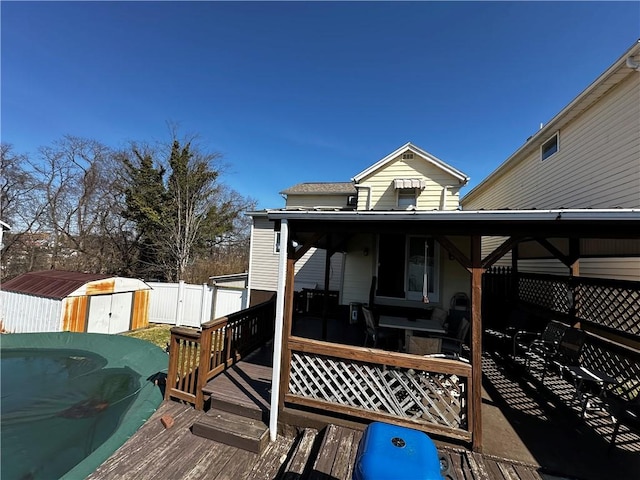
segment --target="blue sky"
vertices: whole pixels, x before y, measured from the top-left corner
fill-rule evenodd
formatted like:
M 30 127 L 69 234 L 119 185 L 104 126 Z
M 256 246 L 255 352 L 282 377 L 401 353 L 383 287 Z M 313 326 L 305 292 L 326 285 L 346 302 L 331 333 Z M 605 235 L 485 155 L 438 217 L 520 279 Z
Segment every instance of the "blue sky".
M 640 2 L 128 2 L 1 2 L 1 139 L 20 153 L 32 153 L 67 134 L 97 139 L 113 147 L 124 147 L 128 141 L 168 141 L 170 134 L 167 122 L 178 123 L 182 134 L 197 134 L 204 149 L 222 153 L 229 168 L 222 181 L 243 195 L 257 199 L 259 209 L 284 206 L 278 191 L 304 181 L 346 181 L 409 140 L 472 177 L 463 194 L 476 185 L 593 81 L 640 37 Z

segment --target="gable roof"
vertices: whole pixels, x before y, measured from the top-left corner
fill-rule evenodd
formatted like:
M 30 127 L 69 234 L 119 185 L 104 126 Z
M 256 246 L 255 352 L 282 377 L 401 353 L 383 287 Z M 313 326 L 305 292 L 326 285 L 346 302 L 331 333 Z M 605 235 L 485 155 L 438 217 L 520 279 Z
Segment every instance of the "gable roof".
M 411 152 L 456 178 L 457 178 L 461 185 L 465 185 L 469 180 L 468 176 L 462 172 L 447 164 L 433 155 L 409 142 L 396 150 L 352 178 L 355 183 L 358 183 L 366 177 L 379 170 L 391 162 L 402 153 Z
M 356 190 L 352 182 L 309 182 L 307 183 L 303 183 L 297 184 L 278 193 L 288 195 L 292 194 L 313 195 L 334 195 L 338 194 L 351 195 L 356 195 Z
M 603 73 L 545 125 L 525 141 L 523 145 L 461 199 L 462 205 L 480 192 L 487 189 L 503 175 L 523 161 L 534 150 L 538 149 L 543 143 L 602 98 L 608 91 L 630 75 L 640 71 L 637 60 L 640 53 L 640 40 L 638 40 Z
M 90 274 L 78 272 L 55 270 L 46 270 L 42 271 L 29 272 L 2 283 L 0 290 L 60 300 L 68 296 L 77 296 L 93 294 L 104 294 L 126 292 L 151 288 L 140 280 L 136 279 L 100 274 Z

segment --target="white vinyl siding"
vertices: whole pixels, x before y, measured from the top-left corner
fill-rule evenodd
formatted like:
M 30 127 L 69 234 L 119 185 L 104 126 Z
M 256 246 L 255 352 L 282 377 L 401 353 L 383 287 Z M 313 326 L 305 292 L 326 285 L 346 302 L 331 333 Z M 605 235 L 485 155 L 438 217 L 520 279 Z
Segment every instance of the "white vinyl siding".
M 413 159 L 402 160 L 402 155 L 399 156 L 383 168 L 364 179 L 360 183 L 371 188 L 360 189 L 360 194 L 358 200 L 358 210 L 367 210 L 367 195 L 370 194 L 369 207 L 374 210 L 397 210 L 397 195 L 393 180 L 400 178 L 413 178 L 424 179 L 427 187 L 423 190 L 417 190 L 417 202 L 416 209 L 421 210 L 438 210 L 442 208 L 444 187 L 451 185 L 456 185 L 456 187 L 446 189 L 446 210 L 454 210 L 458 207 L 459 193 L 458 180 L 433 164 L 427 162 L 416 154 Z
M 561 149 L 542 163 L 537 149 L 529 154 L 525 159 L 502 175 L 473 194 L 472 198 L 463 202 L 464 210 L 510 208 L 514 209 L 545 208 L 640 208 L 640 75 L 633 73 L 560 131 Z
M 254 290 L 277 291 L 279 253 L 274 253 L 274 243 L 275 233 L 273 229 L 274 224 L 264 217 L 254 217 L 251 245 L 249 281 L 249 288 Z M 312 248 L 300 259 L 295 263 L 295 283 L 316 284 L 318 288 L 324 288 L 325 256 L 325 251 Z M 342 282 L 343 257 L 342 253 L 335 253 L 331 259 L 329 275 L 331 290 L 339 290 Z
M 276 291 L 277 287 L 278 271 L 278 262 L 279 254 L 274 253 L 274 224 L 265 217 L 253 217 L 253 225 L 251 243 L 249 278 L 249 289 L 256 290 Z

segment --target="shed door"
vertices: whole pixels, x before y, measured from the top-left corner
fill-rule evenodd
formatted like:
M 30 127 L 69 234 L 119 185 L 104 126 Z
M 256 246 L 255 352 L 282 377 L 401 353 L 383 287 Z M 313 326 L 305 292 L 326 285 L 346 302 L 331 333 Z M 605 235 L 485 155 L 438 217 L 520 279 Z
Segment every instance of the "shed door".
M 124 293 L 90 296 L 89 315 L 87 326 L 87 332 L 92 333 L 120 333 L 129 330 L 130 326 L 131 312 L 133 292 L 126 292 Z
M 112 299 L 111 304 L 111 316 L 109 328 L 109 333 L 119 333 L 127 331 L 130 329 L 130 323 L 131 319 L 133 292 L 126 292 L 111 295 Z
M 89 306 L 89 316 L 87 324 L 87 332 L 92 333 L 109 333 L 109 329 L 111 306 L 111 295 L 98 295 L 90 297 Z

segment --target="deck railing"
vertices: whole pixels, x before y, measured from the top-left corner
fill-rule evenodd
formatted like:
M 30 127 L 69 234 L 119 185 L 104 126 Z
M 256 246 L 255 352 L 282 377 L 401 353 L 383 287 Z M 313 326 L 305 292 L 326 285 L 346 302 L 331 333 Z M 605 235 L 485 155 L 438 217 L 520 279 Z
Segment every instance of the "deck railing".
M 194 404 L 196 409 L 203 409 L 204 399 L 202 388 L 212 378 L 253 350 L 273 338 L 274 326 L 274 299 L 258 305 L 202 324 L 200 330 L 181 327 L 172 327 L 169 349 L 169 364 L 165 394 L 166 400 L 172 397 Z
M 472 416 L 470 397 L 471 387 L 471 366 L 461 361 L 417 356 L 366 348 L 341 345 L 296 337 L 290 337 L 284 363 L 289 365 L 289 376 L 283 379 L 284 402 L 377 421 L 386 421 L 470 442 L 472 437 L 471 424 L 469 420 Z

